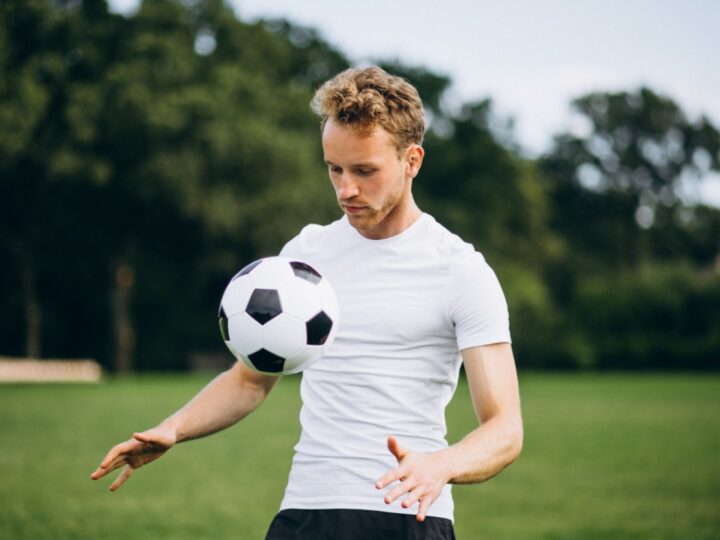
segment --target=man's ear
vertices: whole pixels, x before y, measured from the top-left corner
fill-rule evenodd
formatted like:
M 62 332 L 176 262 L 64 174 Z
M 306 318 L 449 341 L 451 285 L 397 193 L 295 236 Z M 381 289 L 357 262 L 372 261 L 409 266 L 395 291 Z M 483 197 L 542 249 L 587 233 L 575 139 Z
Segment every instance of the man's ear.
M 414 178 L 418 173 L 422 164 L 424 156 L 424 149 L 420 145 L 412 144 L 407 148 L 406 159 L 408 166 L 407 172 L 410 178 Z

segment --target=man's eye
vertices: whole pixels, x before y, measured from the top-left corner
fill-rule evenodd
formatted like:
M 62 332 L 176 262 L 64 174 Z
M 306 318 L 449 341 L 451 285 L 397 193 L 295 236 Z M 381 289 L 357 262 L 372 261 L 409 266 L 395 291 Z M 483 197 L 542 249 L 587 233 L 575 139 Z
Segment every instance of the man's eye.
M 368 176 L 372 175 L 375 171 L 374 169 L 361 169 L 357 171 L 358 174 L 362 176 Z
M 333 173 L 338 174 L 342 172 L 342 169 L 339 167 L 330 167 L 330 171 Z

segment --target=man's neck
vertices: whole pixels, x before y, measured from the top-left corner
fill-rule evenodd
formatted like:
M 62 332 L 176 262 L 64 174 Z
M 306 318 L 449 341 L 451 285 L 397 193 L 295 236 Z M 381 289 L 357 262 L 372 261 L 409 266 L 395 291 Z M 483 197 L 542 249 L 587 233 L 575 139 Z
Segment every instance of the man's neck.
M 359 233 L 366 238 L 373 240 L 379 240 L 389 238 L 398 235 L 414 224 L 421 216 L 422 212 L 416 204 L 414 200 L 410 197 L 406 204 L 396 207 L 386 216 L 384 220 L 375 227 L 363 230 L 358 229 Z

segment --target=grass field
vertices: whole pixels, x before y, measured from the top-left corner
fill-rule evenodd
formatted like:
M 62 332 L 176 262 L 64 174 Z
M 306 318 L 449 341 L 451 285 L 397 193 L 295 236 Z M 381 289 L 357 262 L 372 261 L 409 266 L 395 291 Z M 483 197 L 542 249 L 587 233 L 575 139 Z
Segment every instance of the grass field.
M 280 501 L 299 428 L 297 418 L 299 403 L 297 377 L 282 379 L 265 405 L 241 424 L 209 438 L 181 445 L 161 460 L 138 472 L 121 490 L 113 494 L 106 491 L 110 481 L 91 482 L 88 477 L 108 448 L 134 431 L 151 426 L 181 405 L 209 379 L 198 376 L 144 377 L 111 381 L 95 386 L 65 385 L 0 386 L 0 539 L 261 539 Z M 600 539 L 707 540 L 720 538 L 720 375 L 569 375 L 522 373 L 521 382 L 526 433 L 524 453 L 514 465 L 487 484 L 455 487 L 456 529 L 459 539 Z M 455 441 L 475 425 L 466 385 L 462 382 L 448 411 L 449 441 Z

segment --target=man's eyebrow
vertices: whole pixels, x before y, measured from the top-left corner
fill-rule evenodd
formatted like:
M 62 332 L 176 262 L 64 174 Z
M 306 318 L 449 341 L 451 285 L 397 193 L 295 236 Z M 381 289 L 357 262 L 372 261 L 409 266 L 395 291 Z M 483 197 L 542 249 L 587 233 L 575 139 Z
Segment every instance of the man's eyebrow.
M 375 168 L 376 166 L 374 163 L 370 162 L 361 162 L 357 163 L 354 163 L 349 166 L 352 168 Z M 329 166 L 330 166 L 337 165 L 330 161 L 331 160 L 324 159 L 324 162 Z

